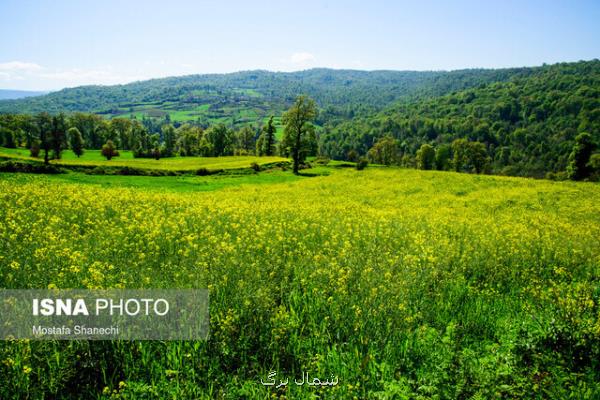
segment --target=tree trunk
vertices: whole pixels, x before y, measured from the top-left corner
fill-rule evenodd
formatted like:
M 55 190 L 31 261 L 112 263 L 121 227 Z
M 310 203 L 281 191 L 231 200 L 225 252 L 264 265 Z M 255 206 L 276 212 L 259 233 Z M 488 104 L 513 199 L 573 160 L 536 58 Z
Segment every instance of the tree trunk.
M 296 136 L 296 142 L 294 147 L 293 156 L 293 162 L 294 160 L 293 169 L 293 173 L 297 175 L 299 172 L 299 157 L 301 138 L 301 132 L 300 129 Z

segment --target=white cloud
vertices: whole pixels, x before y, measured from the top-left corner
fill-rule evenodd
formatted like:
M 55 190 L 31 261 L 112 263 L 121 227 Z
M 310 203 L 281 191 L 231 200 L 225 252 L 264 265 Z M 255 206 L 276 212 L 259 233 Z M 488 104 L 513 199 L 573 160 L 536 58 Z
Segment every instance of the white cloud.
M 10 62 L 0 63 L 0 71 L 12 71 L 17 72 L 21 71 L 26 72 L 38 71 L 43 69 L 43 67 L 35 63 L 18 61 L 12 61 Z
M 294 64 L 307 64 L 312 62 L 316 59 L 314 55 L 310 53 L 306 52 L 297 52 L 293 54 L 292 54 L 289 61 Z

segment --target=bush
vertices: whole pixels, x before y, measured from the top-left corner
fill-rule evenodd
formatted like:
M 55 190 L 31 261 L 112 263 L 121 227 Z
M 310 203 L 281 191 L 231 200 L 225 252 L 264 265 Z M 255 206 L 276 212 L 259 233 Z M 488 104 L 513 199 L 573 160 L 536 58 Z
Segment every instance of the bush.
M 94 168 L 89 169 L 77 168 L 72 169 L 76 171 L 81 171 L 89 175 L 112 175 L 135 176 L 177 176 L 181 174 L 176 171 L 165 170 L 143 169 L 128 166 L 120 167 L 107 167 L 99 166 Z
M 365 169 L 368 165 L 368 161 L 366 158 L 362 157 L 357 161 L 356 165 L 356 169 L 358 170 L 362 170 Z
M 40 146 L 38 142 L 35 142 L 32 145 L 31 149 L 30 147 L 30 156 L 35 158 L 39 157 L 40 150 Z
M 25 173 L 48 174 L 54 174 L 63 173 L 62 169 L 53 165 L 49 164 L 28 163 L 11 161 L 8 161 L 0 163 L 0 172 L 18 172 Z
M 251 168 L 256 172 L 260 172 L 262 170 L 261 166 L 257 163 L 256 162 L 252 162 L 251 164 Z
M 86 174 L 91 175 L 104 175 L 106 174 L 106 170 L 102 167 L 95 167 L 95 168 L 85 171 Z
M 110 140 L 108 140 L 105 145 L 102 146 L 101 153 L 107 160 L 111 160 L 114 156 L 115 157 L 119 156 L 119 152 L 117 151 L 115 146 L 113 142 Z
M 115 171 L 119 175 L 132 176 L 141 175 L 146 175 L 146 171 L 132 167 L 126 166 Z
M 359 154 L 356 150 L 352 149 L 347 154 L 347 160 L 351 162 L 358 162 L 360 158 Z
M 566 171 L 560 171 L 555 173 L 553 172 L 548 172 L 545 176 L 546 179 L 550 180 L 559 181 L 563 181 L 568 180 L 568 175 Z
M 314 161 L 315 164 L 324 166 L 329 164 L 330 160 L 330 158 L 323 156 L 318 156 Z
M 196 171 L 196 175 L 202 176 L 206 176 L 216 174 L 223 172 L 223 169 L 211 170 L 209 170 L 203 167 L 204 168 L 200 168 Z

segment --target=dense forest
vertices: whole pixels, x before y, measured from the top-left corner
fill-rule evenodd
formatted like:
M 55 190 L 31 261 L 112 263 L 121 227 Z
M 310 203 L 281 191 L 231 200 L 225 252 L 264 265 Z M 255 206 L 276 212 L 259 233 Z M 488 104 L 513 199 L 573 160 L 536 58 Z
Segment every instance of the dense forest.
M 408 166 L 416 165 L 418 149 L 424 144 L 428 144 L 442 152 L 452 152 L 451 145 L 457 138 L 483 143 L 489 158 L 489 170 L 503 174 L 542 177 L 549 172 L 557 173 L 566 170 L 576 137 L 581 133 L 590 134 L 592 147 L 600 143 L 600 60 L 585 62 L 560 64 L 531 69 L 531 74 L 519 74 L 507 81 L 482 85 L 443 96 L 416 101 L 405 101 L 397 103 L 378 114 L 327 125 L 320 137 L 321 152 L 333 158 L 343 159 L 352 151 L 365 155 L 380 138 L 391 137 L 397 141 L 398 153 L 393 163 L 404 163 Z
M 133 112 L 144 111 L 151 117 L 160 111 L 173 114 L 207 105 L 215 112 L 226 112 L 228 107 L 240 107 L 261 110 L 265 115 L 278 114 L 291 105 L 298 94 L 305 94 L 313 98 L 323 111 L 322 116 L 365 114 L 384 107 L 400 99 L 415 98 L 440 95 L 490 82 L 505 81 L 516 75 L 527 75 L 532 72 L 527 68 L 493 70 L 473 69 L 448 72 L 386 71 L 367 71 L 316 69 L 289 73 L 261 71 L 249 71 L 226 74 L 193 75 L 149 80 L 122 85 L 106 86 L 85 86 L 65 89 L 42 96 L 24 99 L 0 101 L 0 112 L 21 113 L 50 112 L 91 112 L 111 116 L 116 115 L 127 116 Z M 190 121 L 197 119 L 189 116 Z
M 212 156 L 235 154 L 287 154 L 276 145 L 278 119 L 300 93 L 307 93 L 317 104 L 315 142 L 308 145 L 313 154 L 343 160 L 357 161 L 362 159 L 379 164 L 391 164 L 428 169 L 452 169 L 457 171 L 540 177 L 584 179 L 598 173 L 598 157 L 595 153 L 600 143 L 600 60 L 527 68 L 441 72 L 360 71 L 316 69 L 292 73 L 253 71 L 219 75 L 198 75 L 160 79 L 115 86 L 89 86 L 63 90 L 43 96 L 0 102 L 0 146 L 33 148 L 33 155 L 54 134 L 54 148 L 80 146 L 100 150 L 109 140 L 115 148 L 133 150 L 137 157 Z M 222 118 L 226 111 L 237 110 L 236 118 Z M 195 108 L 206 111 L 193 118 Z M 580 174 L 572 170 L 578 162 Z M 265 149 L 266 131 L 270 137 Z

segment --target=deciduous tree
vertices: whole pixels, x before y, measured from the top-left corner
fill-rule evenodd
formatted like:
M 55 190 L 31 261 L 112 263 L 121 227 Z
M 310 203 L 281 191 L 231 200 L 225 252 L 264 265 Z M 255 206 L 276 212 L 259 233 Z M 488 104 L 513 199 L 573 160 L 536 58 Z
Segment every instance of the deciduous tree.
M 283 115 L 282 120 L 284 127 L 284 133 L 282 143 L 282 147 L 287 154 L 291 155 L 293 162 L 293 173 L 298 174 L 300 165 L 313 148 L 316 141 L 313 121 L 317 114 L 316 104 L 313 100 L 305 96 L 299 96 L 289 110 Z

